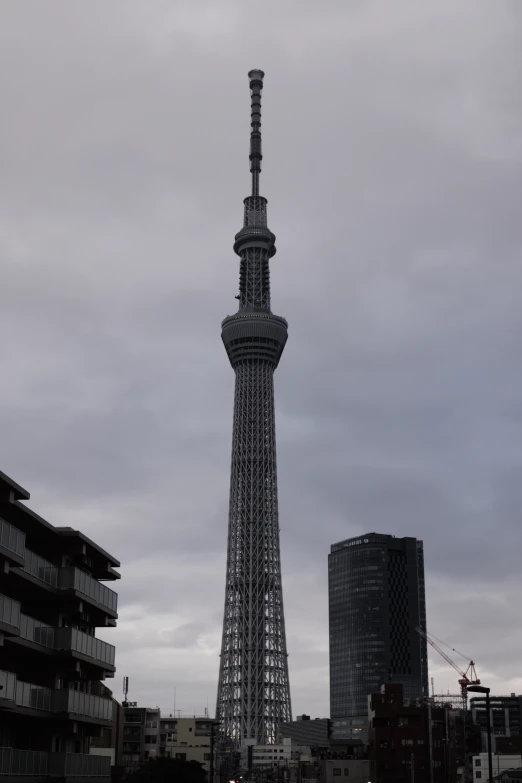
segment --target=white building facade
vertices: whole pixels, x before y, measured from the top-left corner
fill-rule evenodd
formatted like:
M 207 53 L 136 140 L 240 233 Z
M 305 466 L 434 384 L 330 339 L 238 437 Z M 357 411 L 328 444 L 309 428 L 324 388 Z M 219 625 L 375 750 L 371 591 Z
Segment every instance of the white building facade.
M 522 768 L 522 755 L 518 754 L 494 754 L 492 758 L 493 760 L 493 773 L 494 777 L 506 771 L 516 769 Z M 484 783 L 489 780 L 488 753 L 483 753 L 473 756 L 472 764 L 473 766 L 473 782 Z

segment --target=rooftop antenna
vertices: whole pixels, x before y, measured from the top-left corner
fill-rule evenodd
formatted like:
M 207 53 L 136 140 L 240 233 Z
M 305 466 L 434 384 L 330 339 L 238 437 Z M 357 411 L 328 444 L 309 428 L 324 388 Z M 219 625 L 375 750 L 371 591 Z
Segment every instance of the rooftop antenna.
M 128 699 L 127 699 L 129 687 L 129 677 L 127 676 L 123 678 L 123 689 L 124 699 L 122 707 L 123 706 L 128 706 Z

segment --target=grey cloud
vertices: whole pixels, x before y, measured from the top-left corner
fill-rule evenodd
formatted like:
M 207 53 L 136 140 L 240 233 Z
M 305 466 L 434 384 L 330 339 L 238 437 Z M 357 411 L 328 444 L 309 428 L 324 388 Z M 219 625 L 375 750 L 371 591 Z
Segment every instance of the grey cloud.
M 189 711 L 214 701 L 224 580 L 233 380 L 219 337 L 219 321 L 234 309 L 239 272 L 231 246 L 247 192 L 248 68 L 262 66 L 267 72 L 263 109 L 264 156 L 262 184 L 279 250 L 272 263 L 273 308 L 290 320 L 290 340 L 276 377 L 282 549 L 294 712 L 328 713 L 326 557 L 332 541 L 372 529 L 425 539 L 430 627 L 438 636 L 473 654 L 501 691 L 521 688 L 514 652 L 521 644 L 512 609 L 521 584 L 504 576 L 518 571 L 521 446 L 520 291 L 521 114 L 518 96 L 520 9 L 515 2 L 494 5 L 477 0 L 418 2 L 266 2 L 260 18 L 257 4 L 228 0 L 221 5 L 160 0 L 79 4 L 12 0 L 0 9 L 0 90 L 5 119 L 0 132 L 3 157 L 0 203 L 2 379 L 0 394 L 1 468 L 32 491 L 32 506 L 54 523 L 76 525 L 122 559 L 121 627 L 104 633 L 118 648 L 118 675 L 130 675 L 133 698 L 171 710 L 174 683 L 178 683 L 178 707 Z M 453 672 L 432 660 L 439 688 L 454 687 Z M 501 646 L 481 630 L 481 620 L 510 642 Z

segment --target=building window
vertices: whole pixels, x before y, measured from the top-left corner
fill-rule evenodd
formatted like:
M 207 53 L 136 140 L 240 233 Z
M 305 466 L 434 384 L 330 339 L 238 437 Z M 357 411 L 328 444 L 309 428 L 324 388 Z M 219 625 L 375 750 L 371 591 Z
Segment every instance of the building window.
M 349 770 L 348 768 L 344 768 L 344 776 L 347 777 L 349 776 Z
M 204 756 L 204 761 L 209 761 L 211 757 L 209 753 L 205 753 Z
M 475 759 L 475 765 L 476 767 L 480 767 L 481 765 L 481 759 Z
M 333 768 L 333 775 L 336 776 L 341 776 L 341 768 Z
M 481 779 L 481 771 L 476 771 L 475 776 L 476 779 Z
M 418 739 L 417 741 L 417 745 L 422 745 L 424 744 L 424 740 L 422 739 Z
M 409 746 L 413 745 L 413 740 L 411 739 L 403 739 L 402 738 L 401 743 L 403 746 Z

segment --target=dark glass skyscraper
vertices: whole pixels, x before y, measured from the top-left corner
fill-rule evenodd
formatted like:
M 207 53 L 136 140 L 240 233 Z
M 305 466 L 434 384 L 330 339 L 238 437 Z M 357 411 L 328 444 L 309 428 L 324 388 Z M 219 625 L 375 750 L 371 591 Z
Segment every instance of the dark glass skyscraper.
M 403 684 L 405 699 L 428 696 L 427 643 L 415 630 L 414 625 L 426 630 L 423 542 L 412 538 L 397 538 L 393 536 L 371 533 L 332 545 L 329 557 L 330 691 L 330 706 L 334 735 L 366 739 L 368 695 L 378 691 L 383 683 L 394 682 Z
M 267 226 L 267 200 L 259 194 L 259 177 L 261 169 L 261 95 L 264 73 L 258 69 L 249 72 L 251 107 L 250 168 L 252 176 L 252 194 L 244 199 L 244 226 L 235 236 L 234 250 L 240 258 L 239 310 L 222 322 L 222 339 L 236 377 L 232 447 L 226 588 L 216 716 L 220 721 L 222 734 L 237 747 L 246 739 L 262 744 L 275 742 L 277 725 L 291 720 L 291 713 L 280 562 L 273 377 L 287 340 L 287 321 L 271 311 L 269 261 L 276 252 L 274 235 Z

